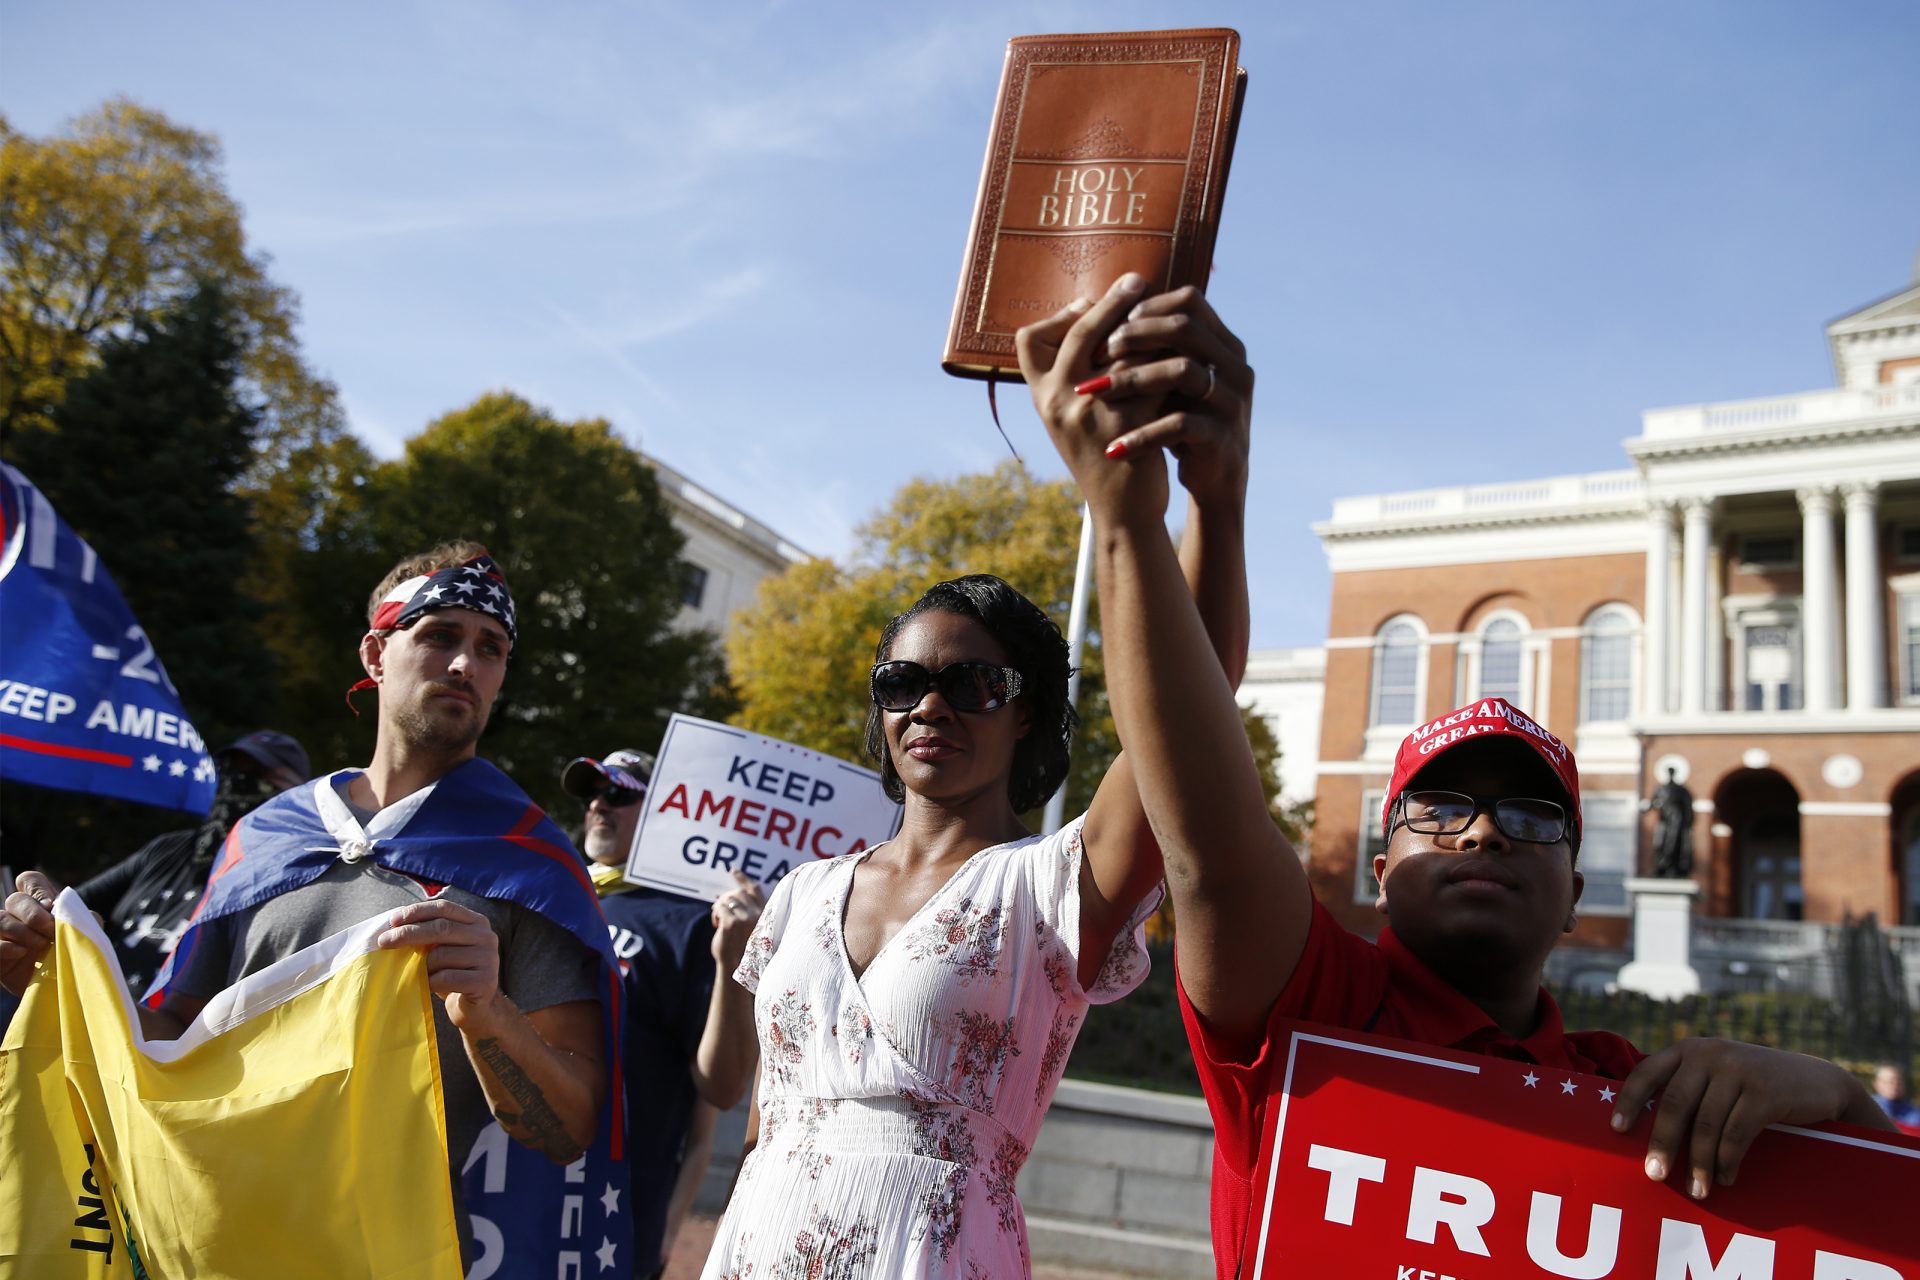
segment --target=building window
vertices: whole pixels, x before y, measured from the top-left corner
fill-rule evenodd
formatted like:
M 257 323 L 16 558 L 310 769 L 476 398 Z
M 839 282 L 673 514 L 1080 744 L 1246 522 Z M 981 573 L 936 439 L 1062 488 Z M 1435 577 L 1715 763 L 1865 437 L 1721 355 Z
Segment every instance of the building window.
M 1385 802 L 1385 790 L 1368 790 L 1363 792 L 1356 845 L 1356 861 L 1354 881 L 1355 902 L 1371 906 L 1378 900 L 1379 884 L 1373 873 L 1374 857 L 1385 852 L 1386 842 L 1383 832 L 1382 809 Z
M 1377 635 L 1374 648 L 1373 693 L 1369 725 L 1411 726 L 1417 723 L 1420 675 L 1424 646 L 1424 630 L 1416 621 L 1403 618 L 1390 621 Z
M 1799 921 L 1805 915 L 1798 812 L 1764 813 L 1751 820 L 1741 834 L 1740 857 L 1741 907 L 1746 918 Z
M 1624 721 L 1630 716 L 1634 703 L 1633 638 L 1638 625 L 1637 617 L 1625 606 L 1615 604 L 1602 607 L 1589 616 L 1582 633 L 1581 682 L 1581 723 Z
M 1737 557 L 1743 568 L 1758 570 L 1791 569 L 1800 566 L 1800 544 L 1798 536 L 1793 534 L 1755 534 L 1739 536 L 1737 543 Z
M 1487 623 L 1480 634 L 1479 679 L 1476 697 L 1500 697 L 1517 707 L 1524 707 L 1522 664 L 1522 627 L 1511 617 L 1498 617 Z
M 684 606 L 696 610 L 701 608 L 705 597 L 710 575 L 706 568 L 688 562 L 684 567 L 684 583 L 681 601 Z
M 1905 704 L 1920 703 L 1920 592 L 1904 593 L 1897 597 L 1897 639 L 1901 687 L 1899 701 Z
M 1782 623 L 1748 625 L 1743 628 L 1745 706 L 1748 711 L 1773 711 L 1798 709 L 1800 705 L 1800 683 L 1798 677 L 1798 626 Z
M 1895 560 L 1902 564 L 1920 563 L 1920 524 L 1899 525 L 1895 531 Z
M 1586 883 L 1577 910 L 1588 915 L 1625 915 L 1629 908 L 1626 879 L 1635 872 L 1638 802 L 1632 794 L 1587 793 L 1582 799 L 1582 840 L 1577 863 Z

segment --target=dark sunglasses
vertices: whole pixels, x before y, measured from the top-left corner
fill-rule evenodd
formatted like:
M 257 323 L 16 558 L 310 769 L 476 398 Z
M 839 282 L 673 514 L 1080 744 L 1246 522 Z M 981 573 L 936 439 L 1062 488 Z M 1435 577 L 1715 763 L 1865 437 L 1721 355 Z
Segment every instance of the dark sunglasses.
M 1568 815 L 1563 805 L 1543 799 L 1520 797 L 1493 799 L 1445 791 L 1416 791 L 1403 793 L 1398 804 L 1399 816 L 1388 830 L 1403 825 L 1420 834 L 1458 834 L 1466 831 L 1480 812 L 1491 812 L 1496 827 L 1511 840 L 1550 845 L 1568 834 Z
M 590 805 L 596 798 L 610 808 L 623 808 L 639 803 L 644 797 L 645 791 L 611 784 L 606 784 L 597 788 L 586 796 L 583 803 Z
M 955 662 L 934 673 L 909 660 L 877 663 L 870 672 L 870 687 L 873 703 L 886 712 L 906 712 L 918 705 L 930 687 L 938 691 L 953 711 L 975 713 L 996 710 L 1021 693 L 1023 680 L 1018 670 L 978 661 Z

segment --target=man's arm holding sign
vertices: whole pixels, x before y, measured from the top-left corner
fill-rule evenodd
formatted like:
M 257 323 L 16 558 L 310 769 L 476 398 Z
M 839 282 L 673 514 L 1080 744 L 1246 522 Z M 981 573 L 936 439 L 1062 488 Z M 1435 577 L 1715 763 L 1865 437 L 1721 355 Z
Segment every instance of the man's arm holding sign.
M 1891 1132 L 1897 1130 L 1862 1083 L 1838 1065 L 1819 1058 L 1736 1041 L 1691 1037 L 1645 1059 L 1628 1076 L 1615 1103 L 1610 1124 L 1625 1133 L 1656 1091 L 1660 1097 L 1645 1164 L 1648 1177 L 1660 1182 L 1676 1169 L 1686 1169 L 1688 1194 L 1702 1200 L 1713 1183 L 1732 1185 L 1750 1146 L 1763 1129 L 1772 1124 L 1806 1125 L 1835 1120 Z
M 378 944 L 386 948 L 409 946 L 423 948 L 431 990 L 443 997 L 450 1022 L 458 1029 L 493 1114 L 511 1137 L 564 1165 L 580 1157 L 591 1143 L 607 1087 L 599 1004 L 593 1001 L 570 1001 L 525 1013 L 501 990 L 499 939 L 485 916 L 450 900 L 438 898 L 397 909 Z

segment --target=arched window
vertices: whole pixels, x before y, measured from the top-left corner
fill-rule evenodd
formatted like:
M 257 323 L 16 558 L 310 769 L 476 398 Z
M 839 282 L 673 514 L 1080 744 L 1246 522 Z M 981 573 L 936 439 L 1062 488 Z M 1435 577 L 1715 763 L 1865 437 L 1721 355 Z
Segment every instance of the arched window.
M 1637 616 L 1626 605 L 1610 604 L 1595 610 L 1583 625 L 1580 679 L 1582 723 L 1625 721 L 1634 709 L 1634 637 L 1639 625 Z
M 1416 620 L 1405 616 L 1388 621 L 1375 636 L 1370 725 L 1411 726 L 1418 722 L 1421 669 L 1424 655 L 1425 628 Z
M 1486 623 L 1481 630 L 1477 697 L 1500 697 L 1517 707 L 1524 707 L 1522 633 L 1521 624 L 1512 617 L 1500 616 Z

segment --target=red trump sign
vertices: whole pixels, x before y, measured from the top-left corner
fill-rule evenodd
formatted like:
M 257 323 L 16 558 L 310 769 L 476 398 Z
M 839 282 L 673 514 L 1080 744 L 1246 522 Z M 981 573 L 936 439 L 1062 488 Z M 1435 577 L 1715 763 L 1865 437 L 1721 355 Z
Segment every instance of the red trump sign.
M 1705 1202 L 1692 1201 L 1673 1183 L 1654 1183 L 1642 1172 L 1652 1113 L 1621 1135 L 1609 1124 L 1617 1081 L 1296 1023 L 1277 1052 L 1241 1276 L 1254 1280 L 1337 1276 L 1347 1280 L 1504 1280 L 1509 1277 L 1560 1277 L 1582 1280 L 1920 1280 L 1920 1140 L 1846 1126 L 1774 1127 L 1755 1140 L 1733 1187 L 1715 1187 Z

